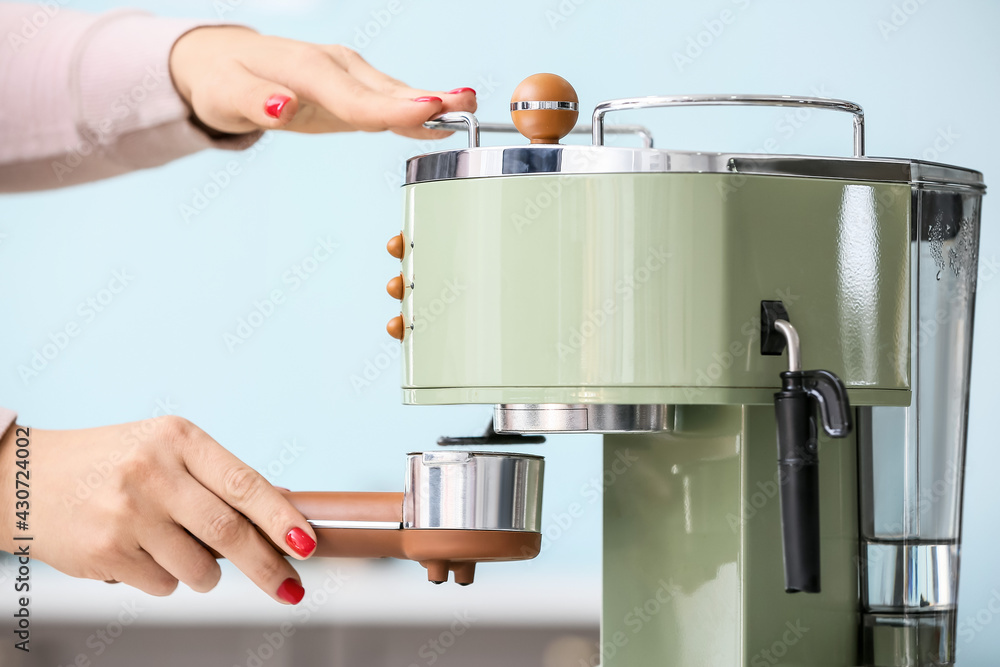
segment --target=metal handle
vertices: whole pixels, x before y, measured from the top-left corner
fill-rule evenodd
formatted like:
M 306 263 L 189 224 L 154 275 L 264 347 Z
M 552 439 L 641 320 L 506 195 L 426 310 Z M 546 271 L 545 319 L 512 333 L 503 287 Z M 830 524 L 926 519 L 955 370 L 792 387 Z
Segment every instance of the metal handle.
M 676 106 L 762 106 L 813 107 L 848 112 L 854 115 L 854 157 L 861 157 L 865 156 L 864 116 L 863 109 L 858 105 L 849 101 L 825 98 L 759 95 L 685 95 L 681 96 L 653 96 L 612 100 L 600 103 L 595 108 L 592 121 L 593 135 L 593 145 L 598 146 L 603 145 L 605 132 L 604 117 L 607 113 L 613 111 Z
M 480 132 L 519 134 L 518 130 L 513 124 L 505 123 L 480 123 L 473 113 L 466 112 L 454 112 L 444 114 L 423 124 L 425 128 L 438 130 L 459 131 L 467 130 L 469 134 L 469 148 L 475 148 L 480 146 Z M 623 124 L 605 127 L 603 131 L 607 134 L 632 134 L 638 136 L 642 141 L 644 148 L 653 148 L 653 138 L 649 129 L 641 125 L 635 124 Z M 580 125 L 571 130 L 570 134 L 581 135 L 592 135 L 592 128 L 588 125 Z
M 480 146 L 480 123 L 474 114 L 470 112 L 450 112 L 444 114 L 424 123 L 424 127 L 429 129 L 459 131 L 457 130 L 467 129 L 468 133 L 468 143 L 470 148 L 475 148 Z

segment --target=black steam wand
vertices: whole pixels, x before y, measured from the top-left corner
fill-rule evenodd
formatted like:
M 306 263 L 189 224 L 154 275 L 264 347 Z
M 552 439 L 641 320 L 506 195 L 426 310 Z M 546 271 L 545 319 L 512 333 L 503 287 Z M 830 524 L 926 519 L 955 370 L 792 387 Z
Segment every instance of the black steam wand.
M 820 593 L 820 520 L 816 407 L 821 416 L 824 429 L 830 437 L 845 438 L 851 431 L 850 405 L 845 386 L 834 373 L 823 370 L 802 371 L 801 366 L 801 348 L 797 330 L 790 322 L 787 312 L 780 301 L 761 301 L 761 354 L 780 355 L 787 345 L 790 370 L 781 373 L 782 389 L 774 395 L 777 434 L 779 481 L 786 592 Z

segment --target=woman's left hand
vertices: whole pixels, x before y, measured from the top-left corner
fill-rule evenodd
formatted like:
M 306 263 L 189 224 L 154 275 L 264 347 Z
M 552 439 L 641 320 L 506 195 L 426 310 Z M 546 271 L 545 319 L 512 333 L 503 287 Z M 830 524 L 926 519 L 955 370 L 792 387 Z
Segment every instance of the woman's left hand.
M 446 92 L 413 88 L 373 68 L 358 53 L 341 45 L 316 45 L 278 37 L 261 35 L 247 28 L 228 26 L 192 29 L 176 42 L 170 57 L 170 71 L 177 89 L 202 124 L 223 133 L 244 133 L 259 129 L 280 129 L 308 133 L 388 130 L 412 138 L 441 138 L 451 133 L 424 129 L 422 123 L 445 112 L 477 110 L 475 90 L 465 87 Z

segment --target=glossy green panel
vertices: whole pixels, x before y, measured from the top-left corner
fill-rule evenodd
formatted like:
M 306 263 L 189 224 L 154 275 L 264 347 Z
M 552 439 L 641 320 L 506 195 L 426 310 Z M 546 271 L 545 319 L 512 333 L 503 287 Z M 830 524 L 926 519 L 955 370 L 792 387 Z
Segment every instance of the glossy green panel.
M 851 395 L 856 403 L 905 404 L 909 402 L 909 186 L 735 174 L 663 174 L 539 175 L 441 181 L 406 186 L 405 239 L 404 274 L 414 285 L 401 304 L 408 329 L 404 342 L 404 398 L 409 403 L 612 402 L 643 403 L 767 402 L 787 359 L 760 356 L 757 323 L 761 299 L 783 299 L 802 337 L 804 367 L 836 371 L 850 388 L 879 390 Z
M 779 501 L 773 408 L 760 406 L 677 406 L 673 432 L 655 435 L 605 436 L 605 464 L 602 654 L 604 667 L 663 665 L 694 667 L 761 667 L 766 665 L 844 667 L 858 664 L 857 527 L 855 439 L 820 440 L 822 592 L 818 594 L 784 593 Z

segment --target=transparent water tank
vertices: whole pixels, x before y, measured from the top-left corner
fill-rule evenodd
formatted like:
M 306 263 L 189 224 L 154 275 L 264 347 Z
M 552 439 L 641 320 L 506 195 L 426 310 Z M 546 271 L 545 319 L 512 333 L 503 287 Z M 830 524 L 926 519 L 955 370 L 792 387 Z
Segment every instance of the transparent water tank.
M 860 563 L 864 665 L 895 666 L 954 665 L 964 469 L 982 187 L 973 184 L 937 185 L 914 185 L 912 209 L 911 338 L 911 405 L 905 408 L 881 407 L 859 409 L 858 421 L 861 518 Z

